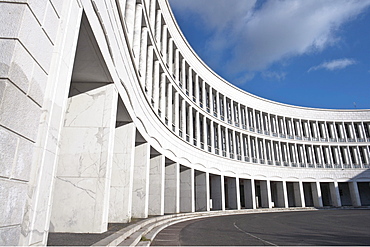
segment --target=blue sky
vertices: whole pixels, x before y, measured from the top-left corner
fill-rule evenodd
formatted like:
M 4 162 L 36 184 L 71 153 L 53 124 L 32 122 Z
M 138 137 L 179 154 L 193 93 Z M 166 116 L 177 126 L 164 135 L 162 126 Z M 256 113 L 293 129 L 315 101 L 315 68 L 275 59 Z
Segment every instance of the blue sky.
M 370 0 L 169 0 L 176 19 L 187 40 L 203 61 L 221 76 L 243 90 L 265 98 L 284 103 L 317 108 L 348 109 L 370 109 Z

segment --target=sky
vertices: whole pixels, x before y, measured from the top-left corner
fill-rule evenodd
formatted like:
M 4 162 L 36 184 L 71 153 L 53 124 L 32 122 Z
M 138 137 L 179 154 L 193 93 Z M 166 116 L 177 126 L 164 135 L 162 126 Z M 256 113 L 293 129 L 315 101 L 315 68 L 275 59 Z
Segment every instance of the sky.
M 336 109 L 370 109 L 370 0 L 169 0 L 175 18 L 188 42 L 203 61 L 219 75 L 239 88 L 258 96 L 282 103 L 308 107 Z

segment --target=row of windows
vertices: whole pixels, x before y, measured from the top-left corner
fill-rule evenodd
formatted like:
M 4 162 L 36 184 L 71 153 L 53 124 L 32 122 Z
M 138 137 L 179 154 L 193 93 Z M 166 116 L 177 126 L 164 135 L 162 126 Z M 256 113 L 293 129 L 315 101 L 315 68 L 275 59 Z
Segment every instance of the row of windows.
M 257 110 L 234 101 L 213 88 L 198 76 L 185 60 L 174 42 L 165 24 L 156 0 L 151 0 L 146 8 L 138 7 L 143 5 L 131 0 L 127 0 L 126 9 L 131 4 L 135 4 L 135 14 L 132 47 L 141 80 L 141 85 L 153 109 L 167 126 L 176 134 L 195 146 L 221 156 L 255 163 L 306 167 L 367 167 L 369 163 L 369 148 L 365 146 L 331 146 L 300 144 L 299 140 L 322 142 L 370 142 L 370 122 L 331 122 L 299 119 L 280 116 Z M 284 138 L 299 141 L 293 143 L 281 142 L 276 139 L 272 140 L 266 139 L 265 136 Z M 144 17 L 149 11 L 149 21 Z

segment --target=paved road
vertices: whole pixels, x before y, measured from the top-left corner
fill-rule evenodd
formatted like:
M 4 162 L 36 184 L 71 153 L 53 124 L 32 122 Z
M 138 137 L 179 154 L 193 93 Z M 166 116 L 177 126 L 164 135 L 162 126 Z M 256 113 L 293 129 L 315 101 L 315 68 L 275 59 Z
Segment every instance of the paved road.
M 370 245 L 370 210 L 327 210 L 292 212 L 287 212 L 265 213 L 225 216 L 216 217 L 194 220 L 176 224 L 165 229 L 157 235 L 152 245 L 156 246 L 177 245 L 190 246 L 195 245 L 222 246 L 279 245 L 366 245 Z

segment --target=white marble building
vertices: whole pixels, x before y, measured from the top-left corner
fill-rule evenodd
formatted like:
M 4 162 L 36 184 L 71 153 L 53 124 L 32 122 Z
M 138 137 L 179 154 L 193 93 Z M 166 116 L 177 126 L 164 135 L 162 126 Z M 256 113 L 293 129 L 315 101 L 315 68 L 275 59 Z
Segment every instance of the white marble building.
M 0 0 L 0 245 L 46 245 L 49 232 L 87 232 L 100 233 L 106 231 L 108 222 L 128 222 L 132 217 L 139 218 L 170 213 L 267 207 L 284 207 L 363 206 L 370 205 L 370 110 L 333 110 L 305 108 L 273 102 L 242 91 L 222 79 L 203 63 L 187 43 L 176 23 L 166 0 Z

